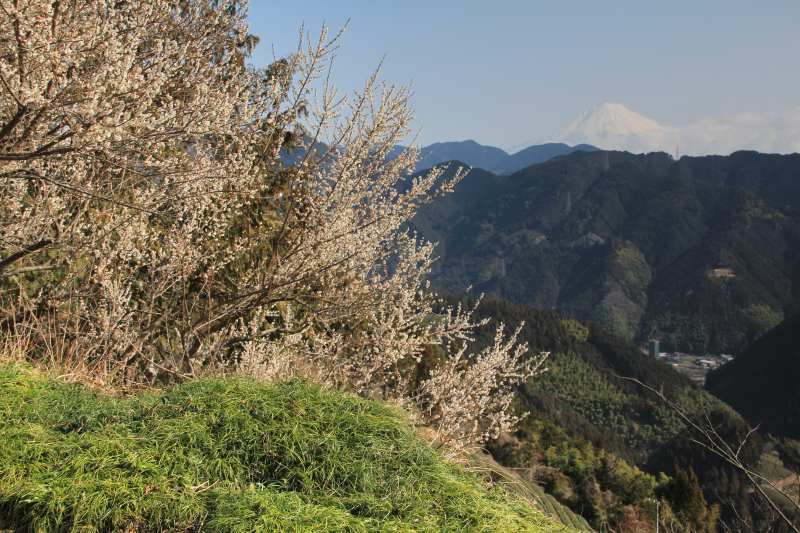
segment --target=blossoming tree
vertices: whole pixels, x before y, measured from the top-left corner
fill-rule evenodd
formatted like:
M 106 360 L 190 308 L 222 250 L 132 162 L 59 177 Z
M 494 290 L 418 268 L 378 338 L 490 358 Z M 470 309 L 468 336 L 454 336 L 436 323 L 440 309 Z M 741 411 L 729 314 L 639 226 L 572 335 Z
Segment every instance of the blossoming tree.
M 510 404 L 514 386 L 538 370 L 543 356 L 525 357 L 525 348 L 499 330 L 495 344 L 477 355 L 466 352 L 476 325 L 468 310 L 443 306 L 426 284 L 433 248 L 402 229 L 418 207 L 432 195 L 448 191 L 458 180 L 442 183 L 441 170 L 412 178 L 416 152 L 410 148 L 394 158 L 395 146 L 407 136 L 411 118 L 407 90 L 381 84 L 374 74 L 357 95 L 340 96 L 327 81 L 337 38 L 301 39 L 296 53 L 261 70 L 247 64 L 257 40 L 248 33 L 244 0 L 163 0 L 143 2 L 112 0 L 0 0 L 0 326 L 6 338 L 25 345 L 29 356 L 78 367 L 104 380 L 172 380 L 207 372 L 243 372 L 271 379 L 300 374 L 330 385 L 401 401 L 417 408 L 445 439 L 465 444 L 481 441 L 513 426 Z M 410 372 L 427 346 L 443 346 L 445 357 L 419 385 Z

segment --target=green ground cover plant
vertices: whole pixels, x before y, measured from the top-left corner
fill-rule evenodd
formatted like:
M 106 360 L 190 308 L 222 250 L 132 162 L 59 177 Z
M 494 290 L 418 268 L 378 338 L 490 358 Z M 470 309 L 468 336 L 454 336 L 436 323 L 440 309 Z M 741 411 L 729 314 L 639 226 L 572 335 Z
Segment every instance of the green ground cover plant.
M 461 467 L 448 461 L 418 437 L 406 414 L 394 407 L 327 390 L 299 381 L 274 385 L 243 378 L 193 380 L 169 389 L 126 397 L 115 397 L 54 379 L 20 364 L 0 365 L 0 526 L 37 531 L 171 530 L 176 531 L 570 531 L 499 484 L 492 487 Z

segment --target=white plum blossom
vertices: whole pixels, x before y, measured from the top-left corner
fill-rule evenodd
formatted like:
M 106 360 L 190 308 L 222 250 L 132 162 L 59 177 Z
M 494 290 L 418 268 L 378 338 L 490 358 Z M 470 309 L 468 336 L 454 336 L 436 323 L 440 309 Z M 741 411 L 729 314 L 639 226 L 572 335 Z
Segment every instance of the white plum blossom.
M 413 407 L 446 439 L 467 446 L 512 428 L 511 400 L 514 386 L 534 373 L 542 358 L 525 359 L 514 334 L 506 340 L 501 328 L 493 346 L 471 358 L 465 352 L 476 326 L 469 310 L 444 306 L 427 286 L 434 247 L 403 230 L 418 207 L 434 194 L 448 192 L 460 177 L 442 183 L 442 169 L 411 179 L 417 153 L 413 149 L 388 157 L 410 131 L 409 91 L 380 83 L 375 73 L 357 94 L 342 97 L 326 81 L 338 37 L 302 38 L 296 53 L 261 70 L 247 65 L 256 40 L 248 34 L 244 0 L 158 0 L 139 2 L 103 0 L 0 0 L 0 327 L 9 336 L 18 335 L 36 356 L 61 364 L 73 363 L 107 381 L 166 381 L 212 372 L 241 372 L 274 380 L 298 375 L 369 396 L 379 396 Z M 444 358 L 419 385 L 414 383 L 411 370 L 429 346 L 444 346 Z M 282 159 L 290 147 L 298 157 L 290 164 Z

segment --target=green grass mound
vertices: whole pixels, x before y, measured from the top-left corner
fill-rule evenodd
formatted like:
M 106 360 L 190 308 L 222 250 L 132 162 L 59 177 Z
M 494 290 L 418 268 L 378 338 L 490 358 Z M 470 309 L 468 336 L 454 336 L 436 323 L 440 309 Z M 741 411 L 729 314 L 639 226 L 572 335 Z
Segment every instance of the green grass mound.
M 189 382 L 161 393 L 122 399 L 97 394 L 83 387 L 46 378 L 29 369 L 14 365 L 0 367 L 0 527 L 39 531 L 150 530 L 193 531 L 567 531 L 565 527 L 499 486 L 488 488 L 479 478 L 448 462 L 418 438 L 403 413 L 394 408 L 298 382 L 274 386 L 245 379 L 208 379 Z

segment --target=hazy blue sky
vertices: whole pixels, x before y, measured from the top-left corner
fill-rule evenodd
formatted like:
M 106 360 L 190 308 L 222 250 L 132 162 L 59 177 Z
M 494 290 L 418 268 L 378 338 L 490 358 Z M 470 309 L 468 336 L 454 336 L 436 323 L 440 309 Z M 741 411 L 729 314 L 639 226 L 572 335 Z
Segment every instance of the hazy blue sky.
M 366 0 L 279 0 L 251 0 L 251 30 L 262 38 L 255 60 L 260 65 L 271 61 L 273 44 L 279 56 L 295 48 L 299 24 L 315 32 L 324 22 L 335 30 L 351 19 L 336 60 L 334 79 L 339 89 L 355 89 L 385 55 L 384 79 L 399 84 L 411 84 L 421 143 L 469 138 L 510 149 L 554 136 L 577 115 L 598 102 L 617 101 L 666 125 L 681 125 L 703 117 L 745 112 L 779 111 L 800 105 L 800 0 L 588 1 Z

